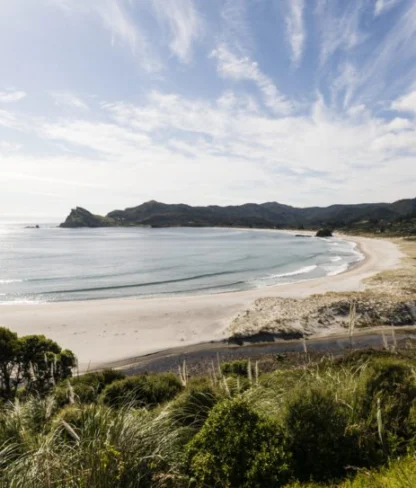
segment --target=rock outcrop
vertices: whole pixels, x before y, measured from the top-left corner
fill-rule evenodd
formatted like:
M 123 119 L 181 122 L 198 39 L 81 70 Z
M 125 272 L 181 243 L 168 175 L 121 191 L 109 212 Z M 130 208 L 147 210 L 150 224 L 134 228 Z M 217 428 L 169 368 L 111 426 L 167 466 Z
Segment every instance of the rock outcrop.
M 332 237 L 332 235 L 333 235 L 331 230 L 327 228 L 323 228 L 325 229 L 319 229 L 316 234 L 316 237 L 326 238 L 327 237 Z
M 85 209 L 77 206 L 74 210 L 73 208 L 70 213 L 65 222 L 60 224 L 60 227 L 65 228 L 72 228 L 87 227 L 91 228 L 115 226 L 118 223 L 112 219 L 108 217 L 104 217 L 97 215 L 91 213 Z

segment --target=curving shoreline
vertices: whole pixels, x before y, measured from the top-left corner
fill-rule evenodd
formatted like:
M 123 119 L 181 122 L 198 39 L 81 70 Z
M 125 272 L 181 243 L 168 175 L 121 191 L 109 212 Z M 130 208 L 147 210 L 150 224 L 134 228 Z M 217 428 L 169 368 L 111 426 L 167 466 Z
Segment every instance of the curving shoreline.
M 364 280 L 382 271 L 394 269 L 399 265 L 402 254 L 397 245 L 388 240 L 359 237 L 339 236 L 358 245 L 365 258 L 341 274 L 296 283 L 246 291 L 208 295 L 144 298 L 130 298 L 75 302 L 50 303 L 38 305 L 0 305 L 0 325 L 8 327 L 22 335 L 37 333 L 51 337 L 63 346 L 73 350 L 78 355 L 81 370 L 108 363 L 176 347 L 224 339 L 227 335 L 227 327 L 237 315 L 247 309 L 257 298 L 278 297 L 300 298 L 328 292 L 347 292 L 365 289 Z

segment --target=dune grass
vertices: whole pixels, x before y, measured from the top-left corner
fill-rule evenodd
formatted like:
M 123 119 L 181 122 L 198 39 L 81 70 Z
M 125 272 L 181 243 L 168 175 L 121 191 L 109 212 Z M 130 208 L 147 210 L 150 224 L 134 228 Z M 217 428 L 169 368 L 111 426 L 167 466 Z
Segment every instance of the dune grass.
M 72 488 L 213 487 L 236 488 L 275 487 L 406 488 L 416 485 L 416 393 L 415 356 L 412 351 L 389 353 L 363 351 L 350 354 L 341 359 L 327 359 L 262 374 L 260 364 L 240 363 L 214 366 L 205 377 L 189 378 L 182 364 L 179 378 L 172 375 L 145 375 L 124 379 L 117 373 L 92 373 L 55 386 L 47 395 L 36 395 L 3 403 L 0 407 L 0 486 L 15 488 Z

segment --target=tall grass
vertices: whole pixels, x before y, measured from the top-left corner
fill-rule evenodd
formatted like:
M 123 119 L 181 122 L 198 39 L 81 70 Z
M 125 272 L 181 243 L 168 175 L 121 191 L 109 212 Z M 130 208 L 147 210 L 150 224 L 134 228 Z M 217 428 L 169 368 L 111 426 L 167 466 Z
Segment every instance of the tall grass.
M 259 480 L 274 480 L 270 488 L 279 487 L 290 475 L 294 480 L 293 487 L 307 486 L 310 480 L 344 488 L 407 488 L 414 485 L 416 463 L 412 458 L 416 445 L 416 376 L 411 355 L 403 359 L 399 351 L 378 353 L 353 351 L 341 359 L 326 359 L 305 365 L 303 359 L 298 366 L 262 374 L 262 362 L 213 363 L 206 377 L 191 378 L 186 364 L 181 364 L 179 376 L 174 382 L 169 375 L 140 377 L 136 380 L 117 379 L 106 386 L 107 379 L 84 395 L 75 392 L 82 380 L 56 386 L 55 393 L 44 398 L 33 397 L 0 406 L 0 487 L 16 488 L 133 488 L 216 487 L 231 488 L 259 486 Z M 128 401 L 128 395 L 114 407 L 105 403 L 105 391 L 116 391 L 136 382 L 149 381 L 152 402 Z M 62 406 L 62 393 L 72 389 L 71 400 Z M 83 379 L 83 388 L 95 384 L 96 378 Z M 159 400 L 152 400 L 156 391 Z M 386 483 L 391 475 L 392 485 Z M 91 401 L 91 391 L 96 395 Z

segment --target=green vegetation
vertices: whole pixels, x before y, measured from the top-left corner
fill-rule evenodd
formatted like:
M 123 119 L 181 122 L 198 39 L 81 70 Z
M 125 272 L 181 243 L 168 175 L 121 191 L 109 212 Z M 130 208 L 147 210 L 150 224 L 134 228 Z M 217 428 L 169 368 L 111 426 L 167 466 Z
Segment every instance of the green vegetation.
M 322 357 L 311 363 L 309 355 L 297 363 L 276 360 L 274 371 L 263 372 L 262 362 L 238 361 L 216 365 L 206 376 L 190 378 L 184 363 L 179 378 L 172 373 L 138 375 L 125 378 L 122 373 L 110 370 L 71 377 L 69 367 L 59 346 L 43 337 L 20 338 L 5 329 L 0 329 L 2 403 L 0 407 L 0 486 L 15 488 L 169 488 L 238 488 L 273 487 L 300 488 L 408 488 L 416 486 L 416 354 L 412 348 L 394 352 L 354 351 L 341 358 Z M 28 379 L 24 371 L 28 361 L 35 374 Z M 58 356 L 52 374 L 52 354 Z
M 71 376 L 76 363 L 75 355 L 70 350 L 62 350 L 58 344 L 42 335 L 32 335 L 19 338 L 16 334 L 5 328 L 0 327 L 0 398 L 7 399 L 13 399 L 19 390 L 19 395 L 35 393 L 43 394 L 49 391 L 54 384 Z
M 157 227 L 180 226 L 228 226 L 267 228 L 320 229 L 338 229 L 358 233 L 367 232 L 394 235 L 416 235 L 416 199 L 407 199 L 388 204 L 384 203 L 349 205 L 335 205 L 328 207 L 297 208 L 275 202 L 222 207 L 218 206 L 196 207 L 183 204 L 166 204 L 155 201 L 149 201 L 135 207 L 112 211 L 104 217 L 95 215 L 80 207 L 73 209 L 61 227 L 95 227 L 118 226 L 148 226 Z
M 103 403 L 112 407 L 121 407 L 127 405 L 138 407 L 152 407 L 168 401 L 172 399 L 183 389 L 180 381 L 173 373 L 171 373 L 149 375 L 144 374 L 116 381 L 105 388 L 101 397 Z

